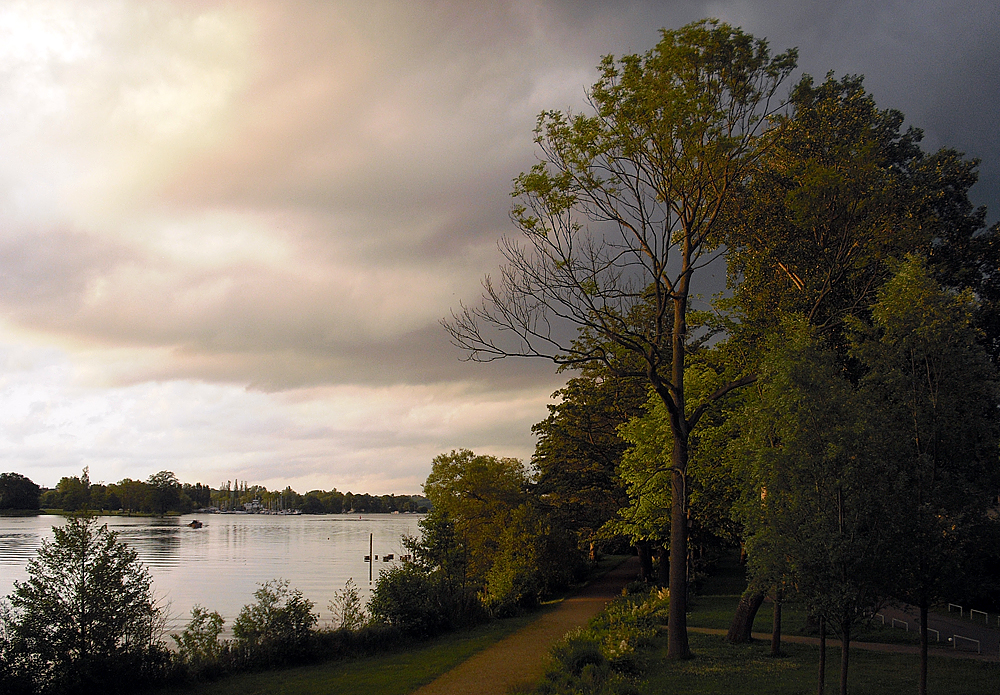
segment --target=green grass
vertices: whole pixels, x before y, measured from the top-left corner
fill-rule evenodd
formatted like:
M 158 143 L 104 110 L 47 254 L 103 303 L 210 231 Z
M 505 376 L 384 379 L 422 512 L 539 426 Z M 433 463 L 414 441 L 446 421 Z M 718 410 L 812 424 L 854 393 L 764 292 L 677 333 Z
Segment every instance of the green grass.
M 731 695 L 783 695 L 816 693 L 819 648 L 814 646 L 782 642 L 783 658 L 771 658 L 769 640 L 761 640 L 749 645 L 730 645 L 720 636 L 689 633 L 689 641 L 695 658 L 680 662 L 666 661 L 666 637 L 660 636 L 648 658 L 648 669 L 639 691 L 645 695 L 674 692 L 696 695 L 715 693 Z M 918 656 L 874 652 L 851 649 L 848 690 L 854 695 L 891 695 L 916 693 L 919 664 Z M 744 586 L 741 569 L 729 563 L 721 563 L 719 576 L 708 577 L 692 601 L 688 624 L 694 627 L 727 629 Z M 966 695 L 996 695 L 1000 690 L 1000 664 L 930 656 L 928 687 L 930 693 L 962 693 Z M 876 625 L 859 629 L 851 640 L 892 643 L 917 643 L 917 634 Z M 783 606 L 782 633 L 816 636 L 806 628 L 806 612 L 794 604 Z M 826 692 L 835 693 L 839 690 L 840 648 L 830 645 L 827 652 Z M 754 632 L 770 634 L 772 625 L 772 605 L 765 602 L 754 621 Z
M 307 695 L 333 693 L 340 695 L 402 695 L 409 693 L 458 665 L 476 653 L 523 627 L 538 615 L 534 614 L 511 619 L 496 621 L 469 630 L 453 633 L 418 644 L 411 643 L 391 652 L 365 657 L 264 672 L 240 674 L 198 684 L 152 690 L 150 695 Z
M 721 636 L 691 634 L 689 638 L 694 658 L 680 662 L 667 661 L 665 639 L 650 654 L 649 667 L 640 690 L 645 695 L 674 692 L 696 695 L 719 693 L 730 695 L 793 695 L 815 693 L 817 683 L 818 647 L 783 643 L 784 657 L 777 659 L 769 657 L 769 645 L 765 642 L 736 646 L 727 644 Z M 852 649 L 848 688 L 853 695 L 911 695 L 916 690 L 919 659 L 915 656 L 870 652 Z M 962 693 L 966 695 L 996 695 L 1000 681 L 1000 665 L 996 664 L 931 656 L 929 667 L 928 689 L 930 693 Z M 839 685 L 839 648 L 827 648 L 826 692 L 837 693 Z

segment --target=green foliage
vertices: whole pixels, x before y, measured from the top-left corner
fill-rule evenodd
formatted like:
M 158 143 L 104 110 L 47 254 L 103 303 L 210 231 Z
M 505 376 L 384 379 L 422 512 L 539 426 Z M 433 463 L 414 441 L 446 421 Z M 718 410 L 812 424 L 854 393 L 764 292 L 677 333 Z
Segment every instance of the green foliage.
M 669 599 L 667 590 L 651 591 L 645 589 L 637 593 L 627 594 L 610 602 L 606 608 L 592 620 L 586 629 L 578 629 L 571 632 L 552 649 L 554 663 L 534 692 L 549 695 L 566 695 L 583 693 L 597 695 L 636 693 L 638 680 L 645 668 L 645 654 L 650 648 L 657 634 L 657 627 L 665 622 Z
M 334 628 L 348 630 L 357 630 L 363 627 L 367 620 L 358 588 L 352 579 L 348 579 L 343 589 L 336 592 L 328 607 L 333 616 Z
M 670 425 L 670 414 L 660 397 L 649 391 L 644 410 L 619 427 L 619 435 L 628 446 L 618 468 L 618 475 L 628 494 L 628 503 L 620 509 L 617 518 L 605 526 L 605 532 L 626 533 L 634 542 L 645 541 L 668 546 L 670 537 L 671 473 L 674 439 Z M 732 434 L 727 424 L 728 416 L 734 405 L 728 401 L 714 404 L 702 417 L 698 429 L 689 436 L 689 473 L 687 486 L 690 504 L 689 517 L 689 540 L 700 548 L 736 541 L 738 534 L 731 517 L 731 511 L 740 493 L 725 461 L 725 451 Z M 726 345 L 710 349 L 702 348 L 693 354 L 687 364 L 685 382 L 691 400 L 703 402 L 731 377 L 734 361 L 725 351 Z
M 872 403 L 870 416 L 875 423 L 884 457 L 895 465 L 899 498 L 894 505 L 908 554 L 899 567 L 894 594 L 919 606 L 924 613 L 936 602 L 980 594 L 992 578 L 982 562 L 996 523 L 990 517 L 1000 483 L 997 375 L 984 348 L 978 344 L 973 321 L 976 306 L 971 292 L 947 292 L 932 278 L 925 260 L 914 255 L 894 267 L 894 276 L 879 291 L 870 326 L 856 321 L 852 353 L 866 369 L 860 387 Z M 921 675 L 926 679 L 926 654 Z
M 412 563 L 404 563 L 380 572 L 378 581 L 366 608 L 373 622 L 379 622 L 411 635 L 430 635 L 452 627 L 456 612 L 453 600 L 455 596 L 446 592 L 446 585 L 439 574 L 434 574 Z
M 41 488 L 27 478 L 17 473 L 0 473 L 0 509 L 38 509 L 38 501 L 41 494 Z
M 217 670 L 219 659 L 224 646 L 219 640 L 225 621 L 219 613 L 208 611 L 199 605 L 195 605 L 191 612 L 191 619 L 180 635 L 171 635 L 178 648 L 177 657 L 192 676 L 203 676 Z
M 511 511 L 506 523 L 499 531 L 496 556 L 486 576 L 479 598 L 485 608 L 493 615 L 507 617 L 524 609 L 536 606 L 542 597 L 566 586 L 581 570 L 581 558 L 576 546 L 569 534 L 556 527 L 532 504 L 523 504 Z
M 168 510 L 175 508 L 180 501 L 181 485 L 179 481 L 171 471 L 162 471 L 150 476 L 147 482 L 148 486 L 149 506 L 154 513 L 161 515 L 165 514 Z
M 643 380 L 632 378 L 621 379 L 597 370 L 587 370 L 580 377 L 570 378 L 565 387 L 553 394 L 560 402 L 549 406 L 549 416 L 531 429 L 539 437 L 531 463 L 538 471 L 536 494 L 556 523 L 576 534 L 579 545 L 588 549 L 599 540 L 598 531 L 625 503 L 626 495 L 616 471 L 627 444 L 618 435 L 617 428 L 634 415 L 640 414 L 647 397 L 647 388 Z
M 413 554 L 426 572 L 435 572 L 453 595 L 478 596 L 483 606 L 498 615 L 507 615 L 521 608 L 536 604 L 542 595 L 567 584 L 580 565 L 580 556 L 569 534 L 543 513 L 532 491 L 533 483 L 522 462 L 516 459 L 478 456 L 467 449 L 437 456 L 424 486 L 424 493 L 434 505 L 434 511 L 421 522 L 424 538 L 413 545 Z
M 237 642 L 252 645 L 261 645 L 267 643 L 291 646 L 303 644 L 310 636 L 318 619 L 317 615 L 313 613 L 314 604 L 303 596 L 299 589 L 291 589 L 287 580 L 273 579 L 260 584 L 254 593 L 255 603 L 244 606 L 233 624 L 233 632 Z
M 774 348 L 758 383 L 759 400 L 748 402 L 742 439 L 734 444 L 738 458 L 742 456 L 745 492 L 740 511 L 746 531 L 751 575 L 758 586 L 769 586 L 791 575 L 809 604 L 842 629 L 846 629 L 886 598 L 899 546 L 898 526 L 889 508 L 896 496 L 893 464 L 878 455 L 865 401 L 854 391 L 835 353 L 823 347 L 805 322 L 789 321 L 781 343 Z
M 117 541 L 117 535 L 91 518 L 70 518 L 64 527 L 53 527 L 54 541 L 44 541 L 36 557 L 27 564 L 28 580 L 15 582 L 14 592 L 8 597 L 10 609 L 3 619 L 9 640 L 8 655 L 14 671 L 29 675 L 35 686 L 41 692 L 77 692 L 99 688 L 114 692 L 126 682 L 133 684 L 156 676 L 169 660 L 159 637 L 161 611 L 153 599 L 149 573 L 137 558 L 136 551 Z
M 920 161 L 919 131 L 899 132 L 904 116 L 895 110 L 880 111 L 858 77 L 846 77 L 839 81 L 830 76 L 818 86 L 808 74 L 795 86 L 791 96 L 792 113 L 777 120 L 779 125 L 743 200 L 743 208 L 730 230 L 728 262 L 732 285 L 746 321 L 775 328 L 783 313 L 800 313 L 814 325 L 835 333 L 842 332 L 844 317 L 866 309 L 874 301 L 874 291 L 890 274 L 883 260 L 931 243 L 932 230 L 913 217 L 909 204 L 915 194 L 909 173 Z

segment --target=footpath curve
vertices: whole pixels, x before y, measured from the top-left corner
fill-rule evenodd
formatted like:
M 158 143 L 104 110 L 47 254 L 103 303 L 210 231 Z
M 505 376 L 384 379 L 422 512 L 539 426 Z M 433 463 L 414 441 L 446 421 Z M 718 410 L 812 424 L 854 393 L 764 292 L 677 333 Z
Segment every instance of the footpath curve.
M 630 557 L 618 566 L 590 583 L 577 593 L 545 611 L 535 620 L 515 633 L 474 655 L 455 668 L 415 691 L 412 695 L 466 695 L 471 692 L 480 695 L 505 695 L 511 687 L 536 682 L 544 673 L 550 648 L 570 630 L 584 625 L 602 610 L 608 601 L 621 594 L 622 588 L 638 576 L 639 566 L 638 557 Z

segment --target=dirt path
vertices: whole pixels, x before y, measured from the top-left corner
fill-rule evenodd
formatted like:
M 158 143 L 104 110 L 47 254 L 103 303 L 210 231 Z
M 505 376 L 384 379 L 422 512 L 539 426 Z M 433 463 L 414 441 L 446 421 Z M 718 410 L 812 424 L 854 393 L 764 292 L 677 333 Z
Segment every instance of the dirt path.
M 638 576 L 638 558 L 632 557 L 585 587 L 577 594 L 544 611 L 537 619 L 517 632 L 489 647 L 415 692 L 414 695 L 504 695 L 511 687 L 535 682 L 543 675 L 550 647 L 572 629 L 584 625 L 601 610 L 610 599 L 621 594 L 622 588 Z
M 919 655 L 919 646 L 915 645 L 862 642 L 851 641 L 851 648 L 880 652 Z M 989 655 L 943 648 L 929 648 L 928 655 L 997 662 L 997 658 Z M 787 642 L 819 646 L 819 638 L 783 634 L 781 638 L 782 642 Z M 706 628 L 688 627 L 689 632 L 714 635 L 726 635 L 728 630 Z M 772 636 L 768 633 L 753 633 L 753 639 L 770 642 Z M 830 648 L 840 649 L 840 641 L 829 637 L 826 644 Z

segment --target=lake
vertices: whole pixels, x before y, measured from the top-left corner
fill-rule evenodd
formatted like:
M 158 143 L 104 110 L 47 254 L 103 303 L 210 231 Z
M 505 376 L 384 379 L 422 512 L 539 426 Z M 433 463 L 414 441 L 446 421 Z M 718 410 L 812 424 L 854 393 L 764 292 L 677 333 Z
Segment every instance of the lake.
M 400 540 L 403 535 L 419 535 L 418 522 L 423 515 L 412 514 L 314 515 L 287 516 L 246 514 L 193 514 L 182 517 L 153 518 L 108 516 L 98 518 L 138 552 L 140 560 L 150 569 L 156 594 L 168 611 L 167 632 L 178 632 L 190 618 L 190 610 L 196 603 L 225 616 L 227 634 L 242 606 L 252 602 L 257 584 L 275 578 L 284 578 L 316 604 L 321 626 L 331 618 L 326 604 L 352 578 L 357 585 L 364 601 L 370 596 L 368 555 L 370 534 L 377 560 L 372 568 L 376 580 L 379 570 L 393 566 L 404 551 Z M 61 516 L 0 517 L 0 596 L 7 596 L 13 589 L 13 581 L 26 579 L 25 565 L 34 557 L 43 539 L 52 539 L 51 527 L 65 523 Z M 196 518 L 205 525 L 196 530 L 185 525 Z M 391 562 L 382 561 L 387 553 L 395 556 Z

